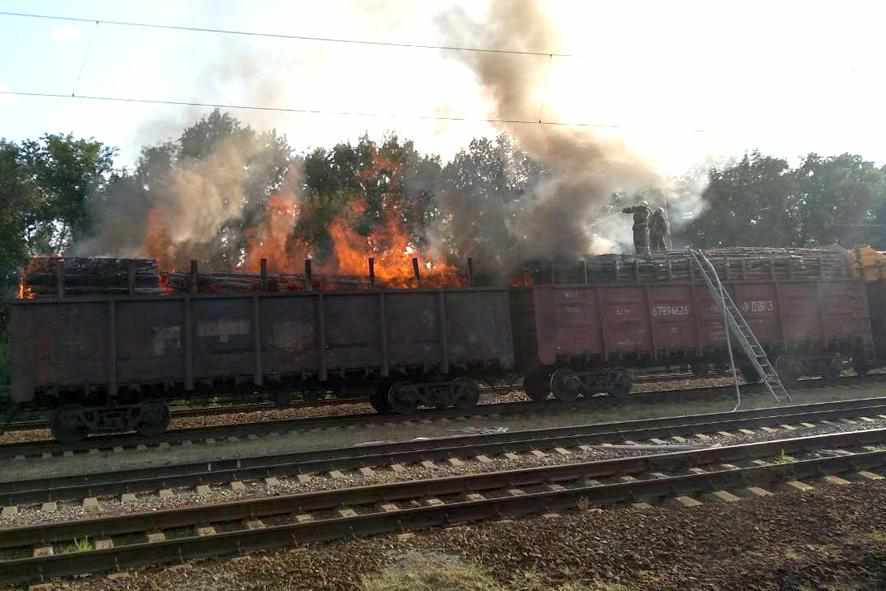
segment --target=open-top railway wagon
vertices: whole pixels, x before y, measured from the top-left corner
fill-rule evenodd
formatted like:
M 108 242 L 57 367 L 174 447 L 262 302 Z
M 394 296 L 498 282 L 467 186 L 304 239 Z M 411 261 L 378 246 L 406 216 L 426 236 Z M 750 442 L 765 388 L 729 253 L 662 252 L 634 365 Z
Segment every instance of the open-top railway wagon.
M 139 294 L 131 273 L 121 295 L 66 295 L 61 275 L 55 293 L 11 301 L 10 338 L 13 401 L 52 409 L 51 429 L 59 440 L 75 440 L 95 431 L 137 430 L 148 435 L 165 430 L 169 417 L 166 400 L 227 390 L 247 397 L 261 391 L 368 389 L 370 401 L 379 412 L 412 413 L 419 406 L 465 408 L 478 402 L 478 381 L 504 374 L 522 374 L 527 395 L 537 401 L 552 395 L 565 401 L 602 392 L 617 396 L 630 392 L 632 367 L 692 364 L 697 369 L 728 362 L 721 310 L 684 252 L 641 258 L 610 255 L 588 258 L 577 265 L 548 266 L 528 272 L 516 282 L 525 287 L 471 287 L 428 289 L 388 289 L 373 287 L 274 293 L 264 289 L 247 293 L 197 293 L 202 280 L 194 268 L 188 292 Z M 845 251 L 822 251 L 750 253 L 730 248 L 709 254 L 722 279 L 786 382 L 801 375 L 835 377 L 847 360 L 863 373 L 873 363 L 875 348 L 865 283 L 856 274 Z
M 179 295 L 60 298 L 14 301 L 10 324 L 12 399 L 16 402 L 36 401 L 55 409 L 50 425 L 57 439 L 74 440 L 94 431 L 135 429 L 145 434 L 163 432 L 169 419 L 166 400 L 195 392 L 234 389 L 248 395 L 261 389 L 328 388 L 375 384 L 370 398 L 377 410 L 408 413 L 420 404 L 442 407 L 474 405 L 480 390 L 470 376 L 513 369 L 513 355 L 507 290 L 478 288 L 474 289 L 309 292 L 286 294 Z
M 707 287 L 688 253 L 673 253 L 655 258 L 597 258 L 593 269 L 587 264 L 537 269 L 531 288 L 511 292 L 517 366 L 526 371 L 525 388 L 528 397 L 542 401 L 552 392 L 558 399 L 573 400 L 579 395 L 602 391 L 623 395 L 630 391 L 630 374 L 625 368 L 688 364 L 702 375 L 711 365 L 729 365 L 722 309 Z M 815 257 L 788 256 L 782 251 L 749 257 L 734 248 L 711 253 L 711 259 L 727 289 L 782 378 L 788 384 L 802 376 L 837 377 L 847 361 L 863 374 L 874 362 L 874 341 L 865 282 L 855 277 L 844 252 L 822 251 Z M 740 350 L 734 360 L 748 381 L 758 381 L 755 370 Z

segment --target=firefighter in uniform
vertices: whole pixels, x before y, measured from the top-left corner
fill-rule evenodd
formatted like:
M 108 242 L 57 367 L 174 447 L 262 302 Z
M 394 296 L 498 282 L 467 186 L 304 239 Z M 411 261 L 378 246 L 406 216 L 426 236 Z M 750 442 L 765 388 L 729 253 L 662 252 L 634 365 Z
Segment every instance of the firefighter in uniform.
M 649 252 L 649 241 L 650 237 L 649 224 L 649 220 L 651 212 L 647 202 L 643 200 L 640 204 L 632 207 L 625 208 L 621 211 L 626 214 L 633 214 L 633 241 L 636 255 L 641 256 L 648 256 Z
M 671 249 L 670 230 L 668 221 L 665 212 L 662 208 L 657 208 L 651 215 L 649 223 L 650 247 L 652 252 L 666 252 Z

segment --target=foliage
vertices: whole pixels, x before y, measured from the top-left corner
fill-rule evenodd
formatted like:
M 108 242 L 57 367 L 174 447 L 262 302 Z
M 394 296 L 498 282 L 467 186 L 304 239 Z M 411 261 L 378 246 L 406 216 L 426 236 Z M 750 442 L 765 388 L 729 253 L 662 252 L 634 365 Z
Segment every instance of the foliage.
M 304 196 L 305 210 L 300 218 L 296 232 L 322 257 L 330 252 L 331 246 L 328 230 L 330 221 L 344 211 L 358 206 L 360 211 L 356 225 L 357 232 L 367 236 L 377 227 L 387 222 L 386 215 L 394 214 L 412 239 L 413 246 L 420 248 L 426 245 L 427 230 L 439 215 L 435 200 L 441 169 L 439 157 L 419 154 L 412 141 L 401 142 L 397 135 L 389 135 L 380 145 L 363 135 L 357 144 L 341 143 L 330 149 L 318 148 L 307 154 L 301 162 L 304 183 L 299 187 Z
M 847 248 L 868 243 L 880 248 L 886 247 L 886 171 L 857 155 L 845 154 L 826 158 L 810 153 L 798 167 L 792 169 L 787 161 L 753 152 L 732 165 L 710 170 L 710 183 L 703 195 L 709 208 L 686 228 L 684 237 L 696 247 L 755 245 L 809 247 L 838 244 Z
M 471 256 L 481 260 L 495 260 L 503 251 L 519 247 L 511 229 L 529 190 L 543 180 L 545 172 L 543 167 L 514 146 L 508 137 L 503 135 L 492 140 L 485 138 L 473 139 L 467 148 L 459 152 L 443 169 L 439 191 L 440 215 L 447 231 L 441 237 L 447 253 L 454 258 L 461 259 Z
M 52 133 L 17 143 L 0 140 L 0 284 L 15 284 L 15 270 L 30 254 L 62 252 L 100 228 L 112 228 L 114 249 L 99 247 L 90 252 L 136 252 L 146 232 L 133 230 L 132 224 L 144 224 L 151 210 L 170 198 L 180 177 L 227 146 L 243 157 L 236 167 L 237 191 L 224 199 L 239 199 L 222 225 L 184 250 L 181 257 L 199 259 L 202 268 L 232 269 L 241 264 L 257 231 L 267 220 L 269 199 L 278 192 L 297 196 L 300 210 L 290 235 L 320 260 L 331 252 L 330 223 L 337 216 L 348 211 L 358 234 L 368 235 L 392 216 L 404 227 L 412 247 L 461 261 L 470 256 L 490 263 L 521 251 L 520 211 L 531 204 L 547 175 L 545 167 L 519 150 L 506 136 L 475 139 L 445 164 L 438 156 L 420 153 L 412 141 L 391 134 L 378 143 L 365 135 L 356 142 L 317 148 L 304 154 L 293 154 L 286 138 L 273 131 L 259 132 L 217 109 L 185 129 L 175 140 L 145 147 L 132 170 L 114 168 L 114 150 L 95 140 Z M 683 196 L 695 219 L 680 229 L 682 241 L 698 247 L 741 245 L 796 246 L 857 245 L 868 243 L 886 250 L 886 170 L 853 153 L 827 157 L 810 153 L 795 167 L 786 160 L 752 151 L 736 162 L 711 169 L 703 196 L 706 209 L 699 215 L 698 200 Z M 598 212 L 599 231 L 604 234 L 629 223 L 619 210 L 642 197 L 659 203 L 660 195 L 614 195 Z M 203 207 L 199 190 L 188 208 Z M 684 218 L 687 212 L 677 207 L 673 215 Z
M 46 134 L 37 140 L 25 140 L 19 148 L 19 165 L 32 193 L 31 211 L 26 230 L 29 251 L 33 253 L 60 253 L 69 245 L 88 233 L 87 203 L 91 196 L 102 189 L 112 171 L 114 150 L 95 140 L 75 138 L 71 135 Z

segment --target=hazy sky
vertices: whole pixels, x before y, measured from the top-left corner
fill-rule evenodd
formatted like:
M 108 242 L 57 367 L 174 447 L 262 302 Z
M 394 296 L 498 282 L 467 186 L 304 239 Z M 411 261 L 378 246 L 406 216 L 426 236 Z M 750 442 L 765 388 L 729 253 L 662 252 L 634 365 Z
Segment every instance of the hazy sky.
M 572 54 L 567 58 L 530 57 L 502 59 L 548 60 L 550 76 L 540 89 L 537 112 L 511 114 L 515 118 L 602 123 L 599 133 L 617 135 L 666 174 L 678 174 L 711 159 L 721 160 L 754 148 L 791 158 L 813 150 L 827 154 L 849 151 L 886 163 L 886 124 L 883 119 L 885 38 L 882 34 L 886 3 L 872 1 L 632 1 L 540 0 L 562 32 L 559 46 L 533 49 Z M 415 120 L 419 115 L 487 116 L 488 102 L 469 69 L 448 51 L 350 45 L 68 23 L 0 16 L 0 89 L 162 99 L 394 114 L 390 117 L 353 117 L 237 112 L 237 116 L 259 127 L 276 127 L 297 150 L 352 139 L 365 132 L 379 138 L 387 129 L 415 139 L 420 149 L 449 156 L 472 137 L 495 132 L 487 123 Z M 214 1 L 0 0 L 0 10 L 330 37 L 430 44 L 448 44 L 439 26 L 439 15 L 462 9 L 479 22 L 484 19 L 486 3 L 406 0 Z M 94 137 L 120 148 L 122 161 L 132 161 L 140 145 L 176 136 L 182 127 L 206 112 L 199 109 L 0 96 L 0 136 L 16 140 L 54 131 Z

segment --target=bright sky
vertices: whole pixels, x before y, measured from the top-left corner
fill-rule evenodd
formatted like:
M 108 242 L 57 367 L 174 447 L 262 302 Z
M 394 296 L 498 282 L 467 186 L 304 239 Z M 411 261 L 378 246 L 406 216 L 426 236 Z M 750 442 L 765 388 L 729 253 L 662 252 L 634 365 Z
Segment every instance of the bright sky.
M 750 148 L 791 158 L 812 151 L 828 154 L 850 151 L 886 163 L 886 122 L 883 113 L 886 3 L 873 1 L 791 0 L 620 1 L 540 0 L 563 33 L 559 47 L 536 49 L 573 54 L 550 60 L 550 77 L 541 91 L 544 119 L 601 123 L 616 127 L 602 132 L 619 136 L 666 174 L 680 174 L 705 162 L 738 156 Z M 486 123 L 415 121 L 413 115 L 487 116 L 484 94 L 468 68 L 446 51 L 350 45 L 68 23 L 0 16 L 0 90 L 50 92 L 397 114 L 393 117 L 348 117 L 237 112 L 237 116 L 260 128 L 273 127 L 286 134 L 296 150 L 353 139 L 366 132 L 377 138 L 389 129 L 416 140 L 419 148 L 449 156 L 473 136 L 495 133 Z M 479 21 L 485 16 L 485 1 L 358 0 L 288 1 L 259 0 L 127 1 L 0 0 L 0 10 L 93 18 L 382 41 L 448 44 L 435 20 L 440 13 L 460 7 Z M 132 162 L 142 144 L 170 138 L 206 111 L 198 109 L 0 96 L 0 136 L 17 140 L 55 131 L 90 136 L 120 148 L 123 162 Z M 514 113 L 513 118 L 537 119 L 538 113 Z

